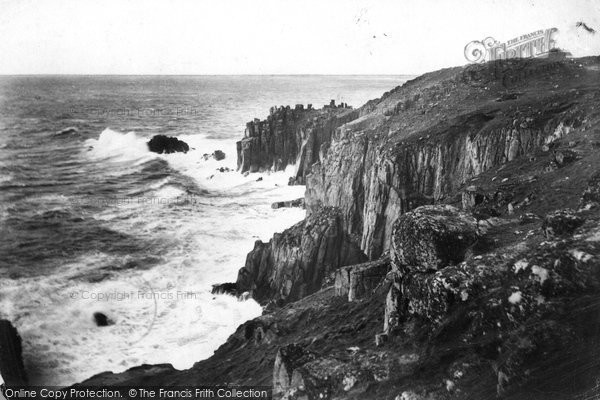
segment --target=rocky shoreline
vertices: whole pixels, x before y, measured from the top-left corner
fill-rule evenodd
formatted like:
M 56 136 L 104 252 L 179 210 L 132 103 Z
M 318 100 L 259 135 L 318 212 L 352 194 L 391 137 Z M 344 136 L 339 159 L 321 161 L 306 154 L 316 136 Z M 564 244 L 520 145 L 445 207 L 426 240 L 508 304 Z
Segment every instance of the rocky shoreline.
M 267 244 L 257 240 L 235 282 L 215 289 L 217 293 L 246 294 L 266 306 L 262 316 L 243 324 L 211 357 L 182 372 L 165 365 L 138 367 L 120 374 L 102 373 L 82 383 L 88 385 L 174 385 L 227 384 L 273 386 L 275 398 L 296 399 L 540 399 L 588 398 L 599 395 L 600 274 L 600 57 L 580 59 L 518 59 L 440 70 L 416 78 L 357 109 L 331 105 L 320 110 L 298 106 L 273 108 L 266 120 L 249 122 L 237 149 L 240 173 L 282 169 L 295 163 L 297 171 L 289 183 L 306 184 L 306 219 L 272 238 Z

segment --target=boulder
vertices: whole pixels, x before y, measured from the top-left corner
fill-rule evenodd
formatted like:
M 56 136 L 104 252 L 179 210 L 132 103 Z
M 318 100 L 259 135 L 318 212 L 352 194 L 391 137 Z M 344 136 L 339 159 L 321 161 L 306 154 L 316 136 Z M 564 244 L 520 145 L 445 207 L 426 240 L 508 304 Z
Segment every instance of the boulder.
M 349 301 L 355 301 L 371 295 L 376 288 L 381 284 L 389 270 L 390 266 L 390 261 L 388 256 L 381 259 L 365 263 L 343 267 L 335 272 L 335 291 L 337 296 L 347 296 Z
M 301 366 L 317 358 L 313 353 L 306 351 L 304 347 L 294 343 L 278 349 L 273 370 L 273 395 L 278 396 L 286 394 L 290 397 L 295 395 L 299 398 L 300 393 L 296 393 L 304 390 L 304 383 L 302 380 L 302 376 L 298 373 L 297 369 Z
M 305 200 L 303 197 L 301 198 L 289 201 L 281 201 L 272 203 L 271 206 L 272 209 L 286 208 L 297 207 L 301 208 L 305 208 Z
M 93 315 L 94 320 L 97 326 L 102 327 L 103 327 L 115 324 L 114 323 L 108 316 L 101 312 L 95 312 Z
M 0 320 L 0 374 L 4 382 L 7 387 L 23 385 L 27 384 L 27 376 L 24 365 L 22 355 L 22 341 L 15 327 L 8 320 Z
M 162 154 L 169 154 L 179 152 L 187 153 L 190 149 L 188 144 L 180 140 L 175 137 L 171 137 L 163 135 L 155 135 L 147 144 L 151 152 Z
M 397 270 L 404 271 L 408 270 L 423 272 L 435 271 L 450 265 L 457 264 L 463 260 L 467 251 L 478 239 L 477 224 L 475 218 L 448 205 L 433 205 L 420 207 L 399 217 L 394 225 L 392 233 L 392 261 Z
M 215 150 L 212 154 L 212 156 L 215 160 L 220 161 L 224 159 L 225 159 L 226 156 L 224 152 L 220 150 Z
M 582 205 L 589 203 L 600 203 L 600 172 L 596 172 L 589 180 L 587 186 L 582 195 L 581 201 Z
M 546 215 L 543 222 L 542 227 L 546 237 L 549 238 L 560 236 L 570 235 L 585 222 L 585 219 L 577 215 L 575 211 L 570 209 L 564 209 L 552 212 Z

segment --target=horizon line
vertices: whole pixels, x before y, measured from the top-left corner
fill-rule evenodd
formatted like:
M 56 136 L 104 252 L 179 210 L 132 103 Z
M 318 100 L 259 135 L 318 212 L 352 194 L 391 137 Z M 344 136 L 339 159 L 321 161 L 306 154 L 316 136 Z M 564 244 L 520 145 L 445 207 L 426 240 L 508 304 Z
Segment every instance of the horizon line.
M 76 73 L 71 73 L 67 74 L 61 73 L 24 73 L 10 74 L 0 73 L 0 77 L 35 76 L 175 76 L 243 76 L 416 76 L 424 73 L 413 74 L 415 73 L 381 74 L 338 74 L 304 73 L 306 74 L 282 73 L 256 74 L 249 73 L 249 74 L 172 74 L 102 74 Z

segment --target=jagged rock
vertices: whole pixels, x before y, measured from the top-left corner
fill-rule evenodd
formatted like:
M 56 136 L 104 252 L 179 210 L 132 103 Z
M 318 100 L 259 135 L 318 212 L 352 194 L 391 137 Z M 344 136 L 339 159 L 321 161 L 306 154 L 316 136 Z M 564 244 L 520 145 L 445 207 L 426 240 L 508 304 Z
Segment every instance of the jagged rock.
M 115 324 L 114 323 L 110 318 L 103 313 L 101 312 L 97 312 L 93 313 L 94 322 L 95 322 L 97 326 L 102 327 L 103 327 Z
M 444 205 L 436 206 L 423 206 L 401 216 L 395 224 L 392 236 L 392 261 L 397 269 L 401 271 L 408 269 L 412 271 L 425 272 L 438 270 L 447 266 L 463 261 L 465 254 L 478 238 L 477 223 L 474 218 L 463 212 L 458 211 L 455 207 Z
M 335 285 L 336 295 L 341 296 L 347 296 L 348 301 L 354 301 L 370 295 L 384 279 L 390 268 L 390 260 L 388 256 L 381 259 L 361 264 L 342 267 L 335 272 Z
M 212 294 L 226 294 L 234 296 L 238 295 L 237 287 L 236 283 L 233 283 L 229 282 L 227 283 L 218 284 L 212 285 L 211 295 Z
M 562 167 L 577 160 L 578 156 L 579 155 L 575 152 L 571 150 L 563 149 L 565 150 L 556 150 L 554 153 L 554 160 L 556 164 L 560 167 Z
M 525 213 L 519 216 L 519 221 L 521 225 L 523 225 L 531 223 L 540 220 L 541 218 L 537 215 L 533 213 Z
M 275 202 L 271 204 L 271 208 L 275 209 L 284 208 L 289 208 L 294 207 L 305 208 L 305 199 L 303 198 L 293 200 L 289 201 L 285 201 Z
M 265 121 L 256 120 L 247 123 L 244 137 L 241 141 L 237 142 L 238 168 L 242 173 L 247 171 L 256 172 L 267 170 L 284 170 L 289 164 L 296 164 L 297 170 L 295 177 L 295 184 L 303 184 L 306 176 L 310 172 L 311 165 L 318 160 L 319 150 L 322 144 L 329 142 L 335 129 L 348 121 L 356 118 L 358 114 L 350 110 L 344 109 L 331 109 L 315 110 L 311 108 L 306 109 L 298 107 L 293 108 L 287 107 L 272 108 L 270 114 Z
M 226 158 L 226 156 L 224 152 L 220 150 L 215 150 L 212 154 L 212 156 L 215 160 L 220 161 Z
M 582 195 L 581 202 L 584 206 L 587 203 L 600 203 L 600 172 L 596 172 L 589 180 L 587 186 Z
M 163 135 L 155 135 L 147 144 L 150 151 L 161 154 L 169 154 L 179 152 L 187 153 L 190 149 L 188 144 L 180 140 L 175 137 L 170 137 Z
M 461 196 L 461 200 L 463 211 L 471 208 L 482 203 L 486 200 L 486 196 L 482 189 L 473 185 L 468 187 L 462 192 Z
M 277 353 L 273 369 L 273 396 L 282 396 L 287 395 L 288 399 L 300 398 L 306 394 L 304 392 L 305 388 L 302 377 L 299 373 L 298 368 L 303 365 L 317 358 L 313 353 L 306 351 L 304 347 L 297 344 L 291 344 L 279 349 Z
M 579 227 L 585 222 L 585 219 L 577 215 L 575 211 L 568 209 L 558 210 L 547 215 L 544 219 L 542 227 L 547 238 L 558 236 L 570 235 Z
M 355 264 L 365 260 L 365 256 L 349 237 L 343 233 L 341 219 L 338 211 L 331 208 L 324 208 L 310 215 L 303 221 L 281 233 L 276 233 L 269 243 L 256 241 L 254 250 L 248 254 L 245 265 L 238 273 L 237 286 L 239 291 L 250 291 L 254 299 L 263 304 L 272 299 L 283 303 L 297 300 L 318 290 L 326 276 L 344 265 Z
M 28 380 L 23 361 L 22 348 L 22 341 L 16 329 L 9 320 L 0 320 L 0 374 L 4 382 L 7 387 L 26 385 Z

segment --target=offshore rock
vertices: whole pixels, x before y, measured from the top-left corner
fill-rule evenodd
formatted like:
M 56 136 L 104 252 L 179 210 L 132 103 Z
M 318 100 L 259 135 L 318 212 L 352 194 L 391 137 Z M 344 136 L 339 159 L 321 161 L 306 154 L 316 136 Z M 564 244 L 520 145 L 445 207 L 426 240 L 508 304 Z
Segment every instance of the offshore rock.
M 163 135 L 155 135 L 151 140 L 147 142 L 148 147 L 151 152 L 162 154 L 169 154 L 179 152 L 187 153 L 190 149 L 188 144 L 180 140 L 175 137 L 170 137 Z
M 474 244 L 478 237 L 476 220 L 471 216 L 448 205 L 437 205 L 433 206 L 423 206 L 401 216 L 394 225 L 392 236 L 392 260 L 396 268 L 401 271 L 408 269 L 411 271 L 426 272 L 438 270 L 447 266 L 462 262 L 468 249 Z
M 343 231 L 341 219 L 338 210 L 331 208 L 323 208 L 282 233 L 276 233 L 268 243 L 256 240 L 254 249 L 248 254 L 245 266 L 238 272 L 237 287 L 239 292 L 251 292 L 254 299 L 263 305 L 271 300 L 281 304 L 297 300 L 320 289 L 324 279 L 341 266 L 359 263 L 367 258 Z

